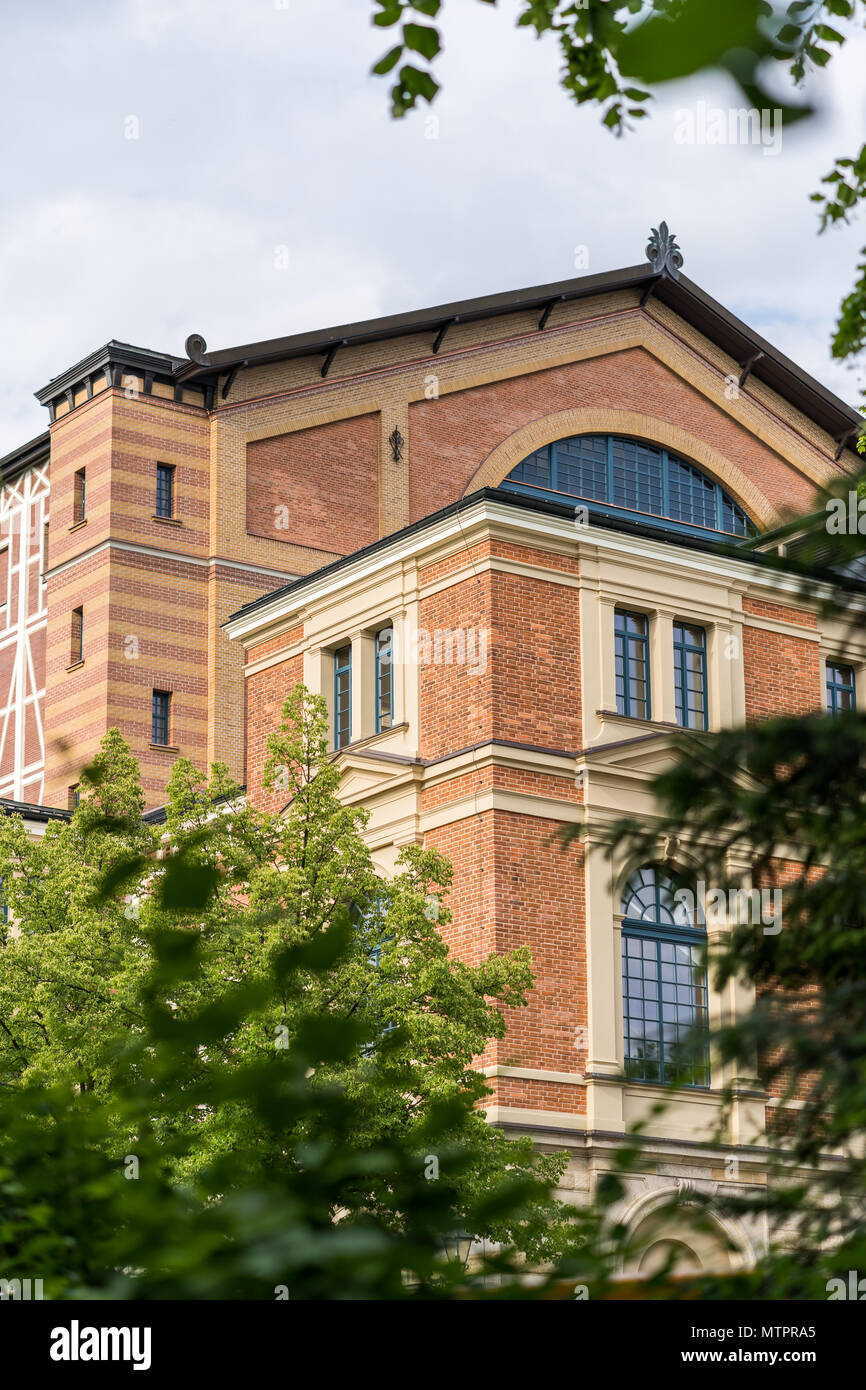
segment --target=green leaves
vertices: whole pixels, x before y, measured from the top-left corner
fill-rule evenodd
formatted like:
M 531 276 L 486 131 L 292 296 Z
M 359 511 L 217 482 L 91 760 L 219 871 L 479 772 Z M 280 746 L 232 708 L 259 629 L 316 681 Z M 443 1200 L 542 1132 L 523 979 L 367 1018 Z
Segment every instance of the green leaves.
M 408 53 L 417 53 L 429 63 L 442 51 L 441 35 L 435 26 L 417 23 L 413 15 L 435 18 L 441 7 L 441 0 L 396 0 L 376 0 L 380 10 L 373 18 L 373 23 L 380 27 L 393 27 L 401 23 L 401 41 L 387 52 L 371 69 L 375 75 L 384 75 L 392 71 Z M 391 90 L 392 114 L 399 118 L 415 107 L 419 99 L 432 101 L 438 90 L 438 85 L 431 73 L 410 63 L 404 63 Z
M 656 13 L 621 38 L 617 50 L 617 60 L 621 72 L 652 82 L 663 82 L 717 65 L 734 48 L 745 48 L 764 53 L 769 45 L 759 37 L 759 0 L 727 0 L 724 5 L 707 4 L 705 0 L 683 0 L 673 15 L 665 12 Z
M 414 24 L 405 24 L 403 30 L 404 42 L 406 47 L 421 54 L 430 61 L 440 50 L 440 39 L 437 30 L 433 27 Z
M 286 811 L 275 819 L 242 804 L 224 768 L 215 767 L 209 780 L 179 759 L 169 782 L 165 827 L 141 827 L 138 774 L 119 735 L 111 735 L 91 794 L 73 818 L 33 844 L 17 820 L 0 820 L 0 870 L 10 883 L 19 935 L 4 948 L 0 985 L 0 1257 L 33 1258 L 53 1297 L 273 1298 L 275 1285 L 290 1284 L 292 1298 L 394 1298 L 467 1296 L 475 1279 L 446 1260 L 447 1236 L 461 1229 L 502 1243 L 494 1271 L 513 1286 L 521 1255 L 548 1262 L 577 1246 L 576 1220 L 553 1195 L 565 1156 L 540 1156 L 488 1126 L 478 1108 L 488 1089 L 473 1060 L 505 1029 L 502 1008 L 522 1005 L 533 980 L 527 950 L 492 957 L 476 968 L 451 959 L 437 928 L 447 925 L 450 867 L 441 855 L 411 846 L 391 881 L 377 878 L 361 833 L 365 817 L 338 800 L 339 771 L 330 757 L 324 704 L 300 687 L 291 692 L 270 742 L 273 772 L 285 771 Z M 138 1177 L 126 1181 L 123 1156 L 134 1158 Z

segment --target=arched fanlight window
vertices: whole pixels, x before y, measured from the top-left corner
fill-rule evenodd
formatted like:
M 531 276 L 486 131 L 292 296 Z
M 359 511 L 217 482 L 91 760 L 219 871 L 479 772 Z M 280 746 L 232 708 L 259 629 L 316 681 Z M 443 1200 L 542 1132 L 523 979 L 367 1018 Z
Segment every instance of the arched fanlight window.
M 675 899 L 676 885 L 670 877 L 651 865 L 634 870 L 624 888 L 621 906 L 623 916 L 622 935 L 624 1045 L 626 1075 L 633 1080 L 666 1084 L 676 1082 L 692 1086 L 709 1085 L 707 982 L 703 960 L 706 931 L 700 912 L 692 912 L 682 898 Z
M 753 533 L 756 528 L 732 497 L 696 466 L 665 449 L 645 442 L 612 435 L 585 435 L 558 440 L 535 451 L 514 468 L 502 485 L 513 490 L 554 494 L 588 504 L 621 513 L 636 513 L 649 522 L 666 521 L 670 528 L 686 532 L 703 531 L 717 532 L 742 537 Z

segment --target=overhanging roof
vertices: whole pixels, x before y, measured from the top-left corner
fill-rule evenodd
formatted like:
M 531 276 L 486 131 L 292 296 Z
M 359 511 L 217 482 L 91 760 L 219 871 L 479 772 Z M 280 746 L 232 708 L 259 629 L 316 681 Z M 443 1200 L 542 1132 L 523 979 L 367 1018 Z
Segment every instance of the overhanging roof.
M 50 451 L 50 435 L 47 430 L 1 458 L 0 459 L 0 478 L 4 483 L 10 481 L 19 473 L 30 467 L 48 460 Z

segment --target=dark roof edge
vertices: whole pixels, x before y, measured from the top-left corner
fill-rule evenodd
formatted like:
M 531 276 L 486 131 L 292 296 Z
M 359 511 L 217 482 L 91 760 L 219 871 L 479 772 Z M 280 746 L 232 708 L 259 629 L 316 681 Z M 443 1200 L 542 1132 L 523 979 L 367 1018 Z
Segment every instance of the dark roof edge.
M 69 820 L 72 814 L 69 810 L 32 803 L 22 802 L 6 798 L 0 798 L 0 813 L 7 814 L 18 814 L 28 819 L 45 822 L 52 820 Z
M 87 375 L 116 363 L 129 367 L 136 366 L 172 381 L 176 369 L 183 360 L 171 355 L 114 340 L 110 340 L 50 380 L 45 386 L 34 392 L 37 401 L 44 405 L 81 381 Z
M 743 368 L 750 362 L 750 372 L 787 399 L 835 439 L 864 424 L 862 415 L 797 365 L 683 274 L 676 277 L 655 271 L 649 261 L 639 265 L 529 288 L 473 298 L 413 311 L 254 343 L 207 353 L 203 364 L 187 361 L 177 366 L 177 381 L 208 377 L 241 365 L 254 366 L 289 358 L 328 353 L 334 348 L 440 329 L 455 321 L 463 322 L 532 309 L 540 310 L 559 301 L 576 300 L 603 293 L 644 286 L 712 341 L 722 335 L 725 349 Z
M 575 517 L 575 506 L 534 497 L 502 488 L 485 487 L 401 529 L 252 601 L 229 616 L 220 626 L 224 627 L 291 594 L 300 592 L 307 586 L 434 524 L 469 508 L 480 501 L 491 501 L 569 520 Z M 725 541 L 668 532 L 661 527 L 607 514 L 588 503 L 590 525 L 670 544 L 682 548 L 720 555 L 766 568 L 780 568 L 764 555 L 752 550 L 740 550 L 739 545 Z
M 10 479 L 28 467 L 48 459 L 50 451 L 50 434 L 47 430 L 0 458 L 0 476 L 4 482 Z
M 506 291 L 323 329 L 315 330 L 207 353 L 204 366 L 188 361 L 178 369 L 179 380 L 224 370 L 243 363 L 252 366 L 283 358 L 325 352 L 336 345 L 348 345 L 431 330 L 458 319 L 463 322 L 545 306 L 552 301 L 581 298 L 600 293 L 636 286 L 657 277 L 648 262 L 637 266 L 518 290 Z

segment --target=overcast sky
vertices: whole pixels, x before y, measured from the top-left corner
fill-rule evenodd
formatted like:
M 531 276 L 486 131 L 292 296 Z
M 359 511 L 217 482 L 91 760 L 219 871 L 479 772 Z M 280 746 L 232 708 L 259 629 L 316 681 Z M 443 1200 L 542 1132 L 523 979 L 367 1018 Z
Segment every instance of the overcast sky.
M 3 17 L 0 240 L 0 455 L 45 429 L 48 415 L 33 399 L 34 390 L 112 337 L 182 356 L 186 335 L 200 331 L 211 349 L 569 277 L 575 270 L 575 246 L 587 247 L 591 273 L 641 262 L 649 228 L 665 217 L 679 238 L 689 276 L 852 404 L 858 402 L 858 377 L 831 362 L 828 343 L 839 300 L 852 280 L 865 224 L 816 236 L 816 215 L 807 199 L 837 155 L 855 153 L 862 142 L 865 40 L 858 35 L 813 89 L 823 114 L 786 134 L 777 156 L 754 146 L 681 145 L 674 137 L 681 110 L 742 104 L 724 77 L 672 86 L 633 135 L 618 141 L 600 127 L 597 109 L 578 109 L 558 87 L 556 43 L 514 29 L 516 0 L 502 0 L 496 9 L 473 0 L 445 0 L 438 139 L 429 139 L 423 112 L 394 123 L 388 115 L 387 81 L 368 75 L 372 62 L 390 46 L 388 34 L 371 28 L 372 0 L 49 0 L 30 6 L 6 0 Z

